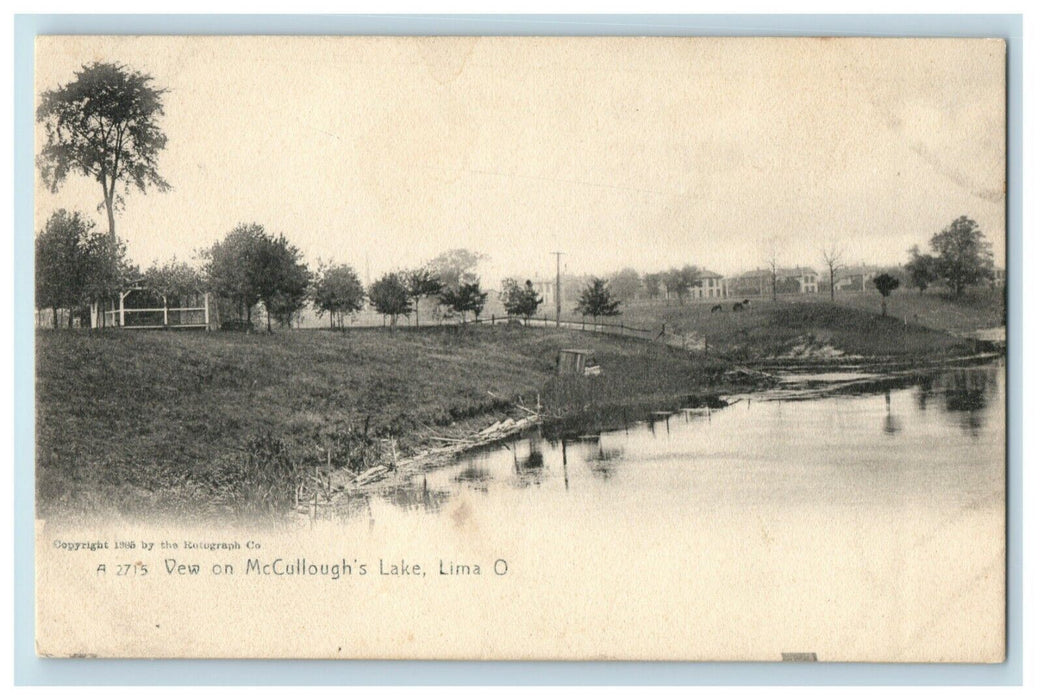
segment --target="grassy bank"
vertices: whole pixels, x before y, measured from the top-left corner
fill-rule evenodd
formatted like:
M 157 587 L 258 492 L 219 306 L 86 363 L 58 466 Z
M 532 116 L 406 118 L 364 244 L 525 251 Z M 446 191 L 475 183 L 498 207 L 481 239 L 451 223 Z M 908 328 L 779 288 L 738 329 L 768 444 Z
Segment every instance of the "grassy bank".
M 952 337 L 852 309 L 801 304 L 715 317 L 708 334 L 715 352 L 693 354 L 641 340 L 543 328 L 493 327 L 305 331 L 253 334 L 150 332 L 38 332 L 37 337 L 37 488 L 40 513 L 112 510 L 123 512 L 278 509 L 292 504 L 297 486 L 308 486 L 316 469 L 364 469 L 390 463 L 445 440 L 464 437 L 494 422 L 541 407 L 549 432 L 583 432 L 647 416 L 649 411 L 699 403 L 708 396 L 749 389 L 757 379 L 732 372 L 734 361 L 781 354 L 816 336 L 850 352 L 918 358 L 964 352 L 967 346 Z M 557 377 L 555 371 L 557 351 L 564 347 L 592 348 L 604 372 L 600 377 Z
M 294 496 L 286 486 L 327 465 L 360 469 L 410 453 L 439 436 L 462 435 L 537 404 L 557 416 L 594 401 L 626 404 L 652 402 L 719 382 L 724 364 L 712 359 L 691 359 L 680 351 L 633 340 L 521 328 L 434 328 L 339 332 L 313 331 L 258 334 L 131 332 L 41 332 L 37 334 L 37 482 L 41 511 L 61 502 L 64 509 L 183 509 L 205 504 L 235 508 L 255 502 L 283 503 Z M 594 348 L 606 374 L 576 387 L 558 382 L 553 372 L 558 348 L 577 346 Z

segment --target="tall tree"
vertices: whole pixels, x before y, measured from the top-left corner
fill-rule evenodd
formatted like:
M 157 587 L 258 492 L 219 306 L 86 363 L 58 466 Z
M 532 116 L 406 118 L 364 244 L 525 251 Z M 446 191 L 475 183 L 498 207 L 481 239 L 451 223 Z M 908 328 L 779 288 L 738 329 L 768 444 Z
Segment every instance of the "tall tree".
M 910 282 L 923 294 L 930 284 L 937 279 L 935 258 L 928 254 L 921 253 L 917 245 L 909 250 L 910 260 L 903 266 L 910 278 Z
M 437 296 L 442 290 L 442 283 L 438 276 L 426 266 L 405 272 L 403 278 L 408 294 L 413 304 L 416 320 L 416 326 L 419 327 L 420 302 L 422 298 Z
M 619 309 L 620 301 L 614 298 L 606 281 L 600 278 L 594 278 L 582 292 L 576 310 L 583 316 L 592 316 L 597 323 L 597 317 L 619 315 Z
M 967 287 L 988 279 L 993 267 L 992 253 L 989 245 L 975 220 L 962 216 L 952 222 L 948 228 L 934 235 L 931 240 L 931 246 L 936 258 L 936 272 L 955 296 L 959 298 Z
M 329 313 L 331 329 L 336 325 L 343 328 L 345 315 L 362 310 L 366 297 L 362 283 L 353 268 L 347 265 L 339 265 L 330 267 L 321 266 L 316 277 L 313 293 L 313 305 L 320 316 L 324 313 Z
M 843 268 L 843 251 L 840 245 L 836 241 L 828 247 L 824 246 L 821 250 L 822 259 L 827 267 L 829 276 L 830 292 L 830 296 L 832 303 L 835 299 L 835 274 Z
M 164 114 L 163 99 L 166 90 L 154 87 L 152 77 L 119 64 L 95 62 L 81 67 L 72 82 L 41 94 L 35 120 L 43 124 L 46 142 L 36 160 L 43 182 L 55 192 L 71 172 L 96 180 L 103 188 L 103 205 L 107 213 L 110 237 L 116 238 L 115 212 L 123 206 L 123 195 L 133 186 L 143 192 L 151 185 L 164 192 L 170 186 L 158 173 L 158 153 L 165 148 L 167 140 L 157 121 Z
M 543 299 L 534 288 L 531 280 L 526 280 L 522 286 L 516 280 L 508 278 L 502 281 L 502 288 L 499 296 L 508 314 L 523 317 L 527 326 L 529 320 L 536 312 Z
M 882 316 L 887 316 L 887 299 L 891 292 L 900 286 L 900 281 L 895 277 L 887 273 L 882 273 L 873 278 L 872 282 L 881 295 L 882 299 Z
M 391 325 L 397 325 L 397 319 L 399 315 L 409 315 L 412 310 L 408 289 L 399 274 L 389 272 L 371 284 L 369 291 L 370 301 L 375 310 L 385 316 L 391 316 Z

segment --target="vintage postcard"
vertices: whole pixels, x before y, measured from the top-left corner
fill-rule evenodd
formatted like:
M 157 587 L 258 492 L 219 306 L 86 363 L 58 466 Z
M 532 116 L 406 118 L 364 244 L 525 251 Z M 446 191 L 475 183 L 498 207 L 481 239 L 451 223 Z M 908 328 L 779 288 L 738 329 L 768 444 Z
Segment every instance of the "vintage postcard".
M 114 657 L 1002 662 L 1006 656 L 1006 43 L 995 39 L 38 36 L 35 68 L 36 648 L 43 657 Z

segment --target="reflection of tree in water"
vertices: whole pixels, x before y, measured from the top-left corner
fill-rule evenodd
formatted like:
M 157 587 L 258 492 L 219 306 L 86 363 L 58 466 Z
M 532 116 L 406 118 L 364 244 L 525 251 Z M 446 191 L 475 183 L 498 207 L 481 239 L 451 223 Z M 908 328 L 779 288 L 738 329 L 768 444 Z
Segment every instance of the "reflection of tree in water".
M 996 400 L 997 386 L 997 366 L 957 369 L 918 379 L 919 392 L 917 398 L 919 408 L 924 410 L 931 397 L 947 413 L 956 414 L 960 427 L 969 431 L 973 435 L 977 435 L 985 423 L 984 411 L 992 400 Z
M 926 411 L 932 393 L 933 379 L 930 375 L 924 375 L 918 377 L 916 381 L 917 387 L 916 396 L 917 406 L 920 411 Z
M 617 463 L 623 456 L 623 448 L 606 448 L 600 440 L 588 453 L 585 459 L 593 473 L 607 480 L 615 476 L 618 467 Z
M 492 479 L 492 475 L 487 469 L 470 464 L 459 472 L 453 479 L 455 482 L 463 484 L 470 488 L 483 491 L 488 490 L 488 482 Z
M 447 491 L 428 489 L 426 477 L 420 486 L 414 485 L 396 486 L 382 491 L 380 495 L 387 501 L 407 511 L 422 510 L 426 512 L 436 512 L 440 510 L 450 495 Z
M 883 430 L 885 434 L 892 435 L 899 433 L 902 428 L 901 421 L 892 413 L 891 398 L 891 391 L 885 391 L 886 415 L 884 422 Z
M 517 453 L 517 444 L 512 446 L 515 472 L 519 486 L 525 487 L 542 483 L 546 475 L 546 471 L 541 441 L 539 437 L 534 436 L 529 439 L 527 454 L 520 459 Z

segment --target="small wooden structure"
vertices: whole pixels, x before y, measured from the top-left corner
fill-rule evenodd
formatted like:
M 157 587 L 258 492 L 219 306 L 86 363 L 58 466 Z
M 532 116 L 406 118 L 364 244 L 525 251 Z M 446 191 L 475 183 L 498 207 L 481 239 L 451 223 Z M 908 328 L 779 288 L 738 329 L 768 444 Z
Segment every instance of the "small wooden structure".
M 210 329 L 210 312 L 209 293 L 190 294 L 180 299 L 174 299 L 174 306 L 169 303 L 168 297 L 148 287 L 139 284 L 120 292 L 118 296 L 118 308 L 115 303 L 110 302 L 111 310 L 105 311 L 105 325 L 131 329 Z M 92 312 L 92 328 L 97 326 L 98 314 Z
M 595 361 L 593 351 L 586 349 L 560 349 L 558 356 L 558 362 L 557 371 L 559 375 L 577 374 L 582 375 L 600 374 L 601 370 Z

